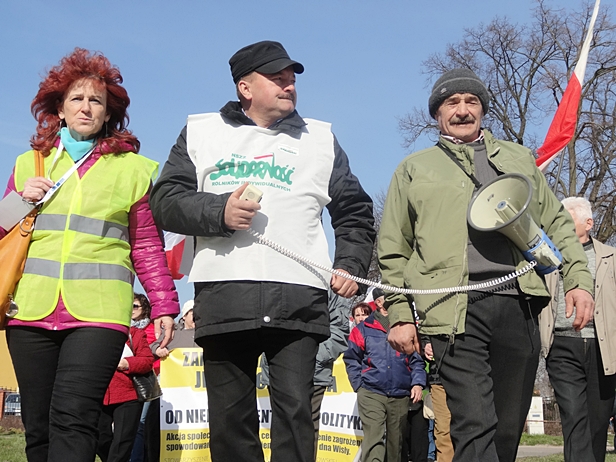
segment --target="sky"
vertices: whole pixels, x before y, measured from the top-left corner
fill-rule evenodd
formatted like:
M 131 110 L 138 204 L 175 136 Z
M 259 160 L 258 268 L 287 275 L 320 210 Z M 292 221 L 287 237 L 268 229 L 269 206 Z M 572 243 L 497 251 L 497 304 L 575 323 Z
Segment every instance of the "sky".
M 370 196 L 386 191 L 395 167 L 410 151 L 403 148 L 397 120 L 416 107 L 426 107 L 432 83 L 422 71 L 422 62 L 432 54 L 443 52 L 448 44 L 460 41 L 465 29 L 488 23 L 498 15 L 520 25 L 529 22 L 536 3 L 532 0 L 474 0 L 470 2 L 443 0 L 436 2 L 404 0 L 317 0 L 293 1 L 123 0 L 69 0 L 58 2 L 43 0 L 2 0 L 0 7 L 0 58 L 4 70 L 0 73 L 0 185 L 6 185 L 17 155 L 29 149 L 29 140 L 35 129 L 35 122 L 30 112 L 30 104 L 46 71 L 76 47 L 99 51 L 120 68 L 131 100 L 129 127 L 141 141 L 141 153 L 163 165 L 189 114 L 218 111 L 228 100 L 236 99 L 228 64 L 230 56 L 243 46 L 262 40 L 281 41 L 293 59 L 305 65 L 305 72 L 297 78 L 298 108 L 300 115 L 330 122 L 335 134 L 350 160 L 352 169 Z M 181 303 L 192 298 L 192 286 L 184 279 L 176 282 Z M 547 4 L 579 10 L 580 0 L 558 0 Z M 431 142 L 427 138 L 416 142 L 415 150 L 426 147 Z

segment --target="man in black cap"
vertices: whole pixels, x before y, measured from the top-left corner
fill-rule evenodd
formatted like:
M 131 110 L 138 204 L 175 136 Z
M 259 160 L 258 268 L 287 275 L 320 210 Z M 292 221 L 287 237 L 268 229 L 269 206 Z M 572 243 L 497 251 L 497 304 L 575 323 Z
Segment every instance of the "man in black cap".
M 499 232 L 479 232 L 469 226 L 466 219 L 469 203 L 478 188 L 505 173 L 521 173 L 531 181 L 533 193 L 527 211 L 562 253 L 568 318 L 575 311 L 574 328 L 579 330 L 593 317 L 592 278 L 586 267 L 586 257 L 576 237 L 571 218 L 551 191 L 529 150 L 518 144 L 495 139 L 489 131 L 481 127 L 481 118 L 489 110 L 490 92 L 476 74 L 468 69 L 453 69 L 443 74 L 435 83 L 428 104 L 431 116 L 436 119 L 441 135 L 436 146 L 412 154 L 401 163 L 394 174 L 385 204 L 379 236 L 379 261 L 384 282 L 395 286 L 428 289 L 462 286 L 492 280 L 520 269 L 527 264 L 520 249 Z M 540 348 L 537 314 L 549 302 L 549 293 L 542 277 L 532 270 L 510 283 L 465 293 L 407 296 L 391 293 L 386 299 L 391 327 L 389 342 L 396 350 L 407 353 L 415 348 L 416 334 L 411 304 L 414 303 L 420 318 L 420 332 L 430 338 L 451 413 L 451 435 L 455 450 L 454 461 L 514 461 L 531 399 Z
M 270 368 L 270 388 L 272 409 L 271 440 L 272 461 L 314 462 L 314 429 L 310 412 L 317 345 L 329 336 L 328 287 L 343 297 L 351 297 L 359 290 L 355 282 L 311 268 L 258 243 L 246 230 L 250 227 L 293 252 L 326 265 L 331 265 L 321 221 L 322 208 L 328 207 L 337 240 L 333 267 L 355 275 L 366 275 L 374 239 L 372 203 L 349 168 L 349 162 L 327 123 L 301 118 L 295 109 L 296 96 L 295 77 L 304 71 L 303 65 L 291 59 L 279 42 L 262 41 L 240 49 L 229 61 L 239 101 L 228 102 L 218 113 L 192 115 L 173 149 L 150 198 L 154 216 L 164 229 L 196 237 L 194 260 L 189 280 L 195 283 L 195 340 L 204 350 L 204 368 L 208 394 L 212 461 L 263 461 L 255 389 L 257 360 L 265 352 Z M 261 201 L 241 199 L 249 183 L 263 193 Z
M 374 303 L 376 311 L 377 310 L 384 309 L 385 296 L 385 292 L 382 289 L 378 288 L 374 288 L 370 294 Z

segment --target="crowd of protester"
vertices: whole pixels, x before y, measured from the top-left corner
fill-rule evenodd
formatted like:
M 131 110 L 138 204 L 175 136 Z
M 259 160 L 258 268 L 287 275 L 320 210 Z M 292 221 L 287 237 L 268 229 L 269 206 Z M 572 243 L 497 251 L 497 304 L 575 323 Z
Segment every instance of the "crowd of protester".
M 539 267 L 506 284 L 453 294 L 406 295 L 373 289 L 369 298 L 350 309 L 349 298 L 363 298 L 364 290 L 350 275 L 366 277 L 376 239 L 372 198 L 363 189 L 328 122 L 302 118 L 296 110 L 296 76 L 305 72 L 278 41 L 261 41 L 239 49 L 228 61 L 238 101 L 229 101 L 219 112 L 189 116 L 156 183 L 157 163 L 139 154 L 140 142 L 127 127 L 129 99 L 119 70 L 101 54 L 77 48 L 44 75 L 31 108 L 37 123 L 30 150 L 18 157 L 4 193 L 28 212 L 39 209 L 22 276 L 10 298 L 14 309 L 6 324 L 8 345 L 20 388 L 28 461 L 93 460 L 97 453 L 103 462 L 160 460 L 160 398 L 143 404 L 132 385 L 135 377 L 160 370 L 160 362 L 175 348 L 201 346 L 210 412 L 210 454 L 215 462 L 263 460 L 256 406 L 256 367 L 263 356 L 274 419 L 271 424 L 272 460 L 314 462 L 317 453 L 321 403 L 332 378 L 333 363 L 342 353 L 363 426 L 362 461 L 514 461 L 530 400 L 539 356 L 543 352 L 563 415 L 566 461 L 605 458 L 606 431 L 614 397 L 616 361 L 615 249 L 590 238 L 593 212 L 585 199 L 558 202 L 527 148 L 495 138 L 480 122 L 490 107 L 490 92 L 470 68 L 448 69 L 435 83 L 427 104 L 440 131 L 439 144 L 406 157 L 395 171 L 384 207 L 376 252 L 385 285 L 431 289 L 487 282 L 525 268 L 527 256 L 502 233 L 479 231 L 466 221 L 469 205 L 480 189 L 506 175 L 524 175 L 534 191 L 524 207 L 562 254 L 562 264 L 550 276 Z M 161 228 L 195 238 L 191 275 L 196 297 L 181 308 L 163 246 Z M 327 208 L 336 234 L 332 274 L 295 261 L 300 254 L 329 267 L 330 255 L 322 223 L 323 209 Z M 255 232 L 270 232 L 294 257 L 255 242 Z M 244 179 L 263 180 L 266 198 Z M 132 293 L 135 274 L 147 294 Z M 591 372 L 574 376 L 570 366 Z M 243 181 L 217 181 L 227 174 Z M 0 240 L 11 230 L 0 228 Z M 430 444 L 433 426 L 435 449 Z

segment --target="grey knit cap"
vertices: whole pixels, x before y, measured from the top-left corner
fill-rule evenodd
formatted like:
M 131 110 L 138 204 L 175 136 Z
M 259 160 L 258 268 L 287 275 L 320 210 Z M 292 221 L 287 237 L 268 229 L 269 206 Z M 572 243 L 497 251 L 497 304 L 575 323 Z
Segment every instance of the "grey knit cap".
M 444 100 L 457 93 L 470 93 L 476 95 L 481 102 L 484 115 L 488 112 L 490 99 L 488 91 L 485 85 L 477 75 L 469 69 L 465 68 L 457 68 L 445 72 L 434 84 L 429 100 L 429 110 L 430 114 L 434 119 L 438 109 Z

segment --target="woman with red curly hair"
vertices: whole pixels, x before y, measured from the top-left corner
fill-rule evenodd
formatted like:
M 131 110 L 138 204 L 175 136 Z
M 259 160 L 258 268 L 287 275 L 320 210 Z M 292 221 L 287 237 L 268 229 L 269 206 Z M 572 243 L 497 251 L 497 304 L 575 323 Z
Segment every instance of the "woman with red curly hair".
M 40 210 L 29 248 L 23 276 L 13 295 L 19 311 L 7 324 L 7 339 L 22 398 L 22 417 L 26 432 L 26 454 L 29 461 L 94 461 L 97 442 L 97 429 L 103 398 L 115 370 L 130 374 L 130 368 L 119 364 L 127 337 L 132 314 L 134 273 L 138 276 L 152 304 L 152 317 L 158 331 L 172 332 L 173 319 L 179 312 L 178 298 L 166 261 L 159 231 L 155 225 L 148 203 L 149 193 L 158 164 L 138 154 L 140 143 L 127 128 L 129 99 L 120 72 L 101 54 L 77 48 L 49 71 L 41 83 L 31 108 L 38 125 L 31 142 L 32 149 L 18 157 L 6 191 L 20 193 L 24 201 L 39 204 Z M 35 176 L 35 151 L 40 151 L 44 157 L 45 176 Z M 8 231 L 0 229 L 0 238 Z

